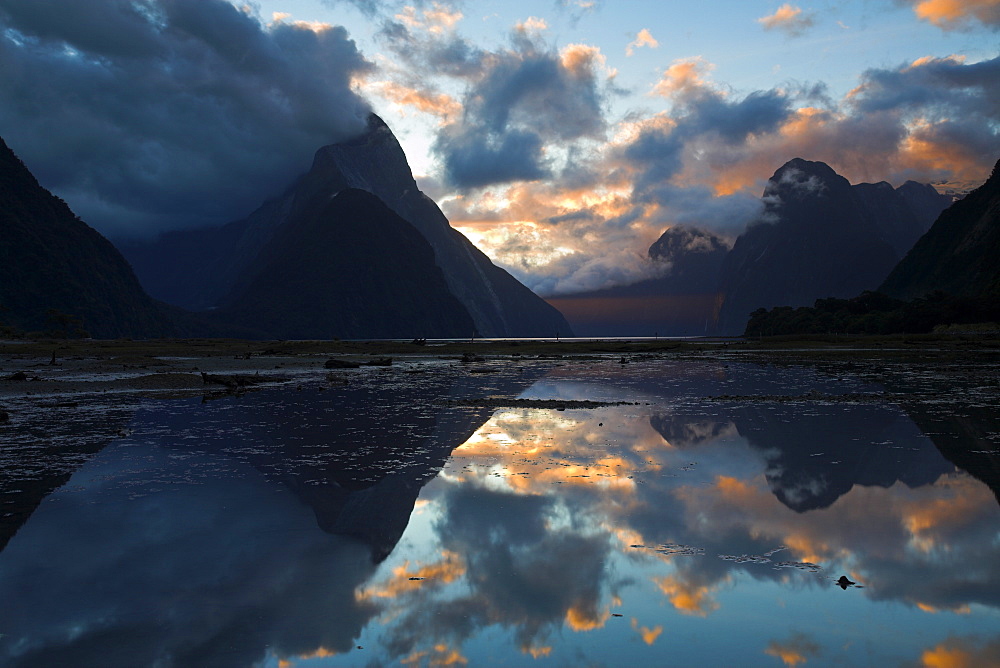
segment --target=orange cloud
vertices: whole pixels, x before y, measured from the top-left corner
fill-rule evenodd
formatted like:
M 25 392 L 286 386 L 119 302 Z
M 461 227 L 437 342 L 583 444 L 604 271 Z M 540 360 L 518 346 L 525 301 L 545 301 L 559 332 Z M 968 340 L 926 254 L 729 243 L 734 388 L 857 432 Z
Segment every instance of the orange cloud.
M 562 66 L 575 77 L 580 78 L 592 76 L 595 67 L 604 66 L 606 61 L 599 47 L 582 44 L 570 44 L 561 50 L 560 59 Z
M 995 637 L 990 641 L 984 644 L 974 638 L 952 637 L 934 647 L 923 652 L 920 659 L 921 665 L 927 668 L 980 668 L 1000 666 L 1000 637 Z
M 303 654 L 296 657 L 299 660 L 305 661 L 318 658 L 327 658 L 337 656 L 337 652 L 321 647 L 313 652 L 307 654 Z M 287 659 L 280 659 L 278 662 L 278 668 L 292 668 L 296 665 L 295 661 Z
M 988 25 L 1000 25 L 1000 0 L 919 0 L 914 3 L 914 11 L 918 18 L 929 22 L 943 29 L 948 30 L 964 27 L 968 25 L 973 21 L 979 21 Z
M 648 29 L 644 28 L 639 31 L 639 32 L 635 40 L 629 43 L 626 48 L 626 55 L 630 56 L 634 55 L 635 50 L 643 47 L 658 48 L 659 44 L 657 40 L 653 37 Z
M 535 647 L 529 646 L 522 646 L 521 651 L 526 654 L 529 654 L 536 659 L 549 656 L 551 653 L 553 648 L 550 646 Z
M 515 30 L 522 33 L 535 32 L 541 32 L 547 30 L 548 26 L 545 20 L 537 17 L 532 16 L 522 22 L 517 23 L 515 26 Z
M 938 133 L 935 126 L 925 121 L 918 121 L 900 147 L 900 160 L 912 169 L 919 170 L 927 173 L 948 172 L 951 176 L 943 185 L 960 190 L 967 190 L 982 184 L 983 174 L 988 172 L 988 166 L 968 147 L 956 144 Z
M 606 610 L 600 613 L 590 605 L 590 602 L 576 603 L 566 611 L 565 622 L 573 631 L 582 632 L 594 630 L 603 627 L 610 616 L 610 612 Z
M 942 608 L 921 602 L 917 602 L 916 605 L 919 610 L 932 614 L 936 614 L 944 610 L 956 614 L 971 614 L 971 609 L 969 605 L 965 604 L 959 606 L 952 609 Z
M 821 647 L 803 634 L 795 634 L 788 640 L 783 642 L 771 641 L 765 649 L 763 653 L 779 658 L 787 666 L 794 666 L 806 663 L 809 658 L 817 656 L 821 652 Z
M 431 8 L 419 12 L 414 6 L 405 6 L 401 12 L 394 17 L 409 28 L 424 30 L 432 34 L 440 35 L 451 29 L 464 17 L 460 11 L 452 11 L 447 7 L 435 1 Z
M 444 549 L 441 561 L 430 564 L 411 570 L 409 560 L 393 569 L 392 580 L 380 587 L 373 587 L 355 592 L 355 597 L 358 601 L 379 598 L 394 598 L 426 586 L 422 581 L 429 580 L 436 582 L 451 583 L 463 576 L 467 572 L 459 554 Z
M 663 632 L 663 628 L 660 624 L 653 628 L 649 628 L 644 626 L 640 627 L 636 618 L 631 618 L 631 627 L 639 633 L 644 643 L 648 645 L 653 645 L 657 639 Z
M 720 605 L 710 597 L 713 587 L 686 582 L 675 576 L 666 576 L 661 578 L 654 578 L 654 582 L 669 599 L 674 608 L 684 614 L 704 617 L 718 609 Z
M 400 660 L 403 665 L 412 664 L 425 664 L 431 666 L 443 666 L 468 665 L 468 659 L 461 654 L 457 649 L 450 648 L 446 645 L 442 643 L 434 646 L 433 651 L 415 651 Z
M 679 94 L 689 93 L 709 85 L 704 75 L 714 69 L 715 65 L 699 57 L 675 61 L 662 75 L 660 81 L 655 84 L 652 91 L 654 94 L 669 98 Z
M 451 96 L 444 93 L 435 93 L 428 91 L 424 91 L 397 83 L 387 81 L 366 85 L 365 87 L 380 95 L 389 101 L 401 107 L 408 107 L 420 112 L 438 116 L 443 124 L 449 122 L 462 112 L 461 104 Z
M 762 17 L 756 20 L 767 30 L 781 29 L 794 35 L 799 34 L 813 24 L 812 18 L 804 14 L 802 9 L 786 3 L 777 9 L 774 14 Z

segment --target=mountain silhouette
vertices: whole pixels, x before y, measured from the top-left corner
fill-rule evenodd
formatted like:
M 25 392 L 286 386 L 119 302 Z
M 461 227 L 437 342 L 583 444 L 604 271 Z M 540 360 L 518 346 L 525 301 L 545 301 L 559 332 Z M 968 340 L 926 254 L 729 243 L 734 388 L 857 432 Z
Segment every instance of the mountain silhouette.
M 940 291 L 963 297 L 1000 296 L 1000 264 L 996 261 L 1000 250 L 1000 162 L 998 162 L 987 182 L 942 212 L 928 232 L 920 239 L 893 270 L 879 289 L 886 294 L 902 299 L 910 299 L 923 296 L 931 292 Z
M 72 336 L 88 334 L 98 338 L 162 336 L 170 332 L 170 322 L 164 310 L 145 293 L 125 258 L 106 238 L 78 218 L 62 200 L 43 188 L 12 150 L 0 138 L 0 323 L 27 331 L 45 331 Z
M 450 224 L 433 201 L 418 189 L 399 143 L 380 117 L 371 114 L 366 131 L 354 139 L 318 149 L 310 170 L 281 196 L 268 201 L 248 217 L 219 228 L 167 233 L 154 243 L 122 246 L 147 289 L 159 299 L 194 311 L 212 308 L 234 309 L 241 300 L 256 300 L 263 311 L 285 307 L 263 301 L 277 296 L 270 290 L 255 296 L 247 291 L 251 285 L 263 286 L 257 278 L 274 253 L 271 243 L 280 243 L 285 260 L 294 264 L 294 247 L 306 250 L 311 241 L 305 237 L 295 240 L 291 232 L 319 229 L 300 221 L 317 219 L 327 208 L 332 198 L 349 188 L 372 194 L 363 202 L 354 196 L 353 216 L 382 221 L 372 229 L 378 229 L 386 219 L 386 208 L 417 230 L 433 251 L 433 262 L 443 277 L 445 290 L 458 301 L 472 319 L 471 327 L 444 314 L 437 331 L 452 336 L 469 336 L 474 331 L 481 336 L 538 336 L 571 335 L 570 327 L 561 314 L 492 262 Z M 357 260 L 385 266 L 408 261 L 392 252 L 394 245 L 381 236 L 362 253 L 356 248 Z M 433 317 L 443 295 L 436 295 L 422 306 Z M 385 318 L 395 317 L 403 329 L 410 320 L 406 314 L 387 312 Z M 301 267 L 305 273 L 331 275 L 326 269 Z M 323 330 L 334 336 L 332 323 Z M 338 223 L 331 217 L 328 224 L 336 227 Z M 369 206 L 370 215 L 360 211 Z M 263 326 L 259 334 L 269 335 Z
M 718 333 L 741 334 L 752 311 L 777 306 L 811 306 L 817 298 L 847 298 L 877 287 L 936 215 L 951 201 L 948 196 L 938 195 L 915 183 L 894 189 L 887 183 L 852 185 L 826 164 L 796 158 L 783 165 L 769 180 L 763 194 L 765 210 L 736 241 L 723 269 L 722 290 L 725 296 L 719 317 Z

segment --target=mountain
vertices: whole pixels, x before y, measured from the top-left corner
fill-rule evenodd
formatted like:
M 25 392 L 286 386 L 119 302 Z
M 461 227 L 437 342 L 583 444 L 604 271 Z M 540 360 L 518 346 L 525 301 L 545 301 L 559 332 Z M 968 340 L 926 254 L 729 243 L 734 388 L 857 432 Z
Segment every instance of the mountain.
M 475 327 L 467 309 L 449 292 L 441 269 L 434 264 L 434 251 L 419 232 L 369 192 L 348 188 L 340 191 L 321 207 L 303 212 L 281 227 L 253 265 L 246 279 L 213 315 L 223 321 L 263 332 L 268 336 L 282 338 L 380 338 L 445 337 L 461 334 L 470 335 Z
M 564 313 L 579 336 L 672 336 L 704 334 L 716 316 L 720 275 L 730 245 L 725 240 L 709 232 L 691 227 L 678 225 L 668 229 L 647 249 L 650 261 L 661 266 L 664 275 L 628 285 L 548 298 L 548 302 Z
M 796 158 L 783 165 L 770 179 L 763 193 L 764 211 L 737 240 L 725 263 L 722 280 L 723 302 L 716 331 L 723 334 L 742 334 L 750 313 L 761 307 L 812 305 L 816 299 L 832 297 L 846 298 L 877 287 L 936 215 L 951 201 L 947 196 L 936 195 L 915 182 L 894 189 L 887 183 L 852 185 L 826 164 Z
M 27 331 L 61 330 L 70 336 L 86 333 L 98 338 L 163 336 L 170 331 L 169 321 L 160 308 L 143 290 L 125 258 L 109 241 L 78 218 L 63 201 L 40 186 L 32 174 L 0 138 L 0 322 Z
M 292 224 L 297 220 L 315 217 L 336 194 L 349 188 L 368 192 L 420 233 L 433 250 L 434 264 L 440 269 L 447 289 L 466 309 L 479 336 L 536 336 L 571 335 L 570 327 L 561 314 L 492 262 L 461 234 L 452 228 L 435 203 L 418 189 L 403 152 L 390 129 L 377 115 L 370 115 L 366 132 L 357 138 L 318 149 L 310 170 L 281 196 L 269 201 L 244 219 L 216 229 L 166 234 L 155 243 L 122 246 L 144 284 L 155 297 L 186 308 L 202 310 L 253 298 L 247 291 L 268 255 L 267 249 L 284 228 L 316 230 L 316 226 Z M 468 336 L 473 332 L 468 328 L 448 330 L 451 336 Z M 385 217 L 381 208 L 374 207 L 372 217 Z M 388 256 L 377 261 L 391 263 L 403 259 Z M 287 238 L 281 242 L 287 248 L 295 243 Z
M 934 291 L 941 291 L 962 297 L 1000 297 L 1000 263 L 996 260 L 1000 252 L 1000 161 L 989 178 L 983 185 L 955 203 L 941 214 L 927 233 L 923 235 L 886 279 L 879 290 L 889 295 L 903 299 L 913 299 Z

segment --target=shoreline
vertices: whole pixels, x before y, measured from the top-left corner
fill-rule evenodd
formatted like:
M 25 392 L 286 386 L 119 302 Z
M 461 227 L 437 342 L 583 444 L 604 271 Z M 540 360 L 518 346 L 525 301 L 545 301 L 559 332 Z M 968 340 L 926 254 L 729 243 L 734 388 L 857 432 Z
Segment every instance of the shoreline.
M 831 362 L 981 365 L 1000 361 L 1000 338 L 947 335 L 875 337 L 779 337 L 757 340 L 735 339 L 595 339 L 566 341 L 524 339 L 461 341 L 429 341 L 424 344 L 399 341 L 258 341 L 230 339 L 74 340 L 0 341 L 0 399 L 50 399 L 74 395 L 113 393 L 193 395 L 226 389 L 227 378 L 242 390 L 336 378 L 341 372 L 325 365 L 329 359 L 361 365 L 392 357 L 392 366 L 372 367 L 378 371 L 410 371 L 430 363 L 463 365 L 469 373 L 486 372 L 507 366 L 551 360 L 619 360 L 623 365 L 657 357 L 722 362 L 809 364 Z M 205 382 L 202 373 L 222 379 L 220 383 Z

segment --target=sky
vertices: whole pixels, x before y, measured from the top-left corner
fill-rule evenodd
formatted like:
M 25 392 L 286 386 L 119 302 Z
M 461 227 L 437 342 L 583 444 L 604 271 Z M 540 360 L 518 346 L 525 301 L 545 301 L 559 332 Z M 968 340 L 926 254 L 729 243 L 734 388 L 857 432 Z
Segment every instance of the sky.
M 672 225 L 694 225 L 733 240 L 759 212 L 764 183 L 783 163 L 795 157 L 826 162 L 853 183 L 915 180 L 962 191 L 982 183 L 1000 156 L 1000 0 L 825 0 L 794 2 L 722 1 L 700 3 L 592 0 L 478 1 L 470 0 L 0 0 L 0 135 L 40 180 L 87 222 L 112 239 L 148 238 L 166 230 L 222 224 L 245 216 L 307 171 L 316 148 L 361 133 L 367 113 L 377 112 L 396 133 L 422 190 L 437 201 L 451 222 L 496 261 L 544 297 L 630 283 L 663 270 L 645 254 L 650 244 Z

